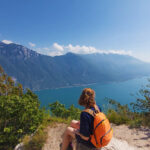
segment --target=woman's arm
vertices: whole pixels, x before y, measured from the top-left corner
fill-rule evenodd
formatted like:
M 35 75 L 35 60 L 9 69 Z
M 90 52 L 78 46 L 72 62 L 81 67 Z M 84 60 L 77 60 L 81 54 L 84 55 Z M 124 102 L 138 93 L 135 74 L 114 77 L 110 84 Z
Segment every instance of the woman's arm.
M 80 136 L 83 140 L 88 141 L 89 139 L 89 137 L 84 136 L 80 133 L 79 132 L 78 130 L 76 133 L 75 131 L 76 134 Z

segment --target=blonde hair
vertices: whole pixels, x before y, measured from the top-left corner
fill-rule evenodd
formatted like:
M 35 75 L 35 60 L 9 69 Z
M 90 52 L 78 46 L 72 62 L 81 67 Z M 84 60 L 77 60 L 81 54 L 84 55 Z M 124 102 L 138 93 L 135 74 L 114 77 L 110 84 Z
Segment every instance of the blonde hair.
M 96 105 L 95 98 L 95 91 L 90 88 L 85 88 L 82 92 L 78 101 L 79 105 L 84 106 L 88 108 L 90 107 L 94 107 L 95 103 Z

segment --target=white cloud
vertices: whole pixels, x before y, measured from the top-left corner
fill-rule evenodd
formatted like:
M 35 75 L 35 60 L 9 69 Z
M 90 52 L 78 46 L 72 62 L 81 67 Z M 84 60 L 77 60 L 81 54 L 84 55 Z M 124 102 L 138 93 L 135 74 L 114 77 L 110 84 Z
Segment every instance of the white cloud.
M 58 43 L 54 43 L 53 46 L 53 48 L 57 50 L 62 51 L 64 50 L 63 46 L 59 45 Z
M 85 46 L 80 46 L 78 45 L 74 46 L 71 44 L 69 44 L 69 45 L 65 47 L 68 52 L 70 52 L 80 54 L 85 54 L 96 53 L 99 51 L 95 48 L 90 46 L 89 47 Z
M 2 42 L 6 44 L 9 44 L 14 43 L 12 41 L 8 40 L 2 40 Z
M 28 43 L 30 47 L 35 47 L 37 45 L 31 42 L 30 42 Z
M 69 44 L 65 46 L 66 45 L 59 45 L 58 43 L 54 43 L 53 45 L 49 47 L 37 48 L 36 49 L 38 53 L 39 51 L 39 53 L 51 56 L 56 56 L 63 55 L 69 52 L 75 53 L 78 54 L 90 54 L 94 53 L 109 54 L 113 54 L 128 55 L 132 55 L 132 52 L 131 51 L 119 50 L 104 50 L 98 49 L 92 46 L 88 46 L 82 45 L 84 46 L 77 45 L 73 46 L 72 44 Z

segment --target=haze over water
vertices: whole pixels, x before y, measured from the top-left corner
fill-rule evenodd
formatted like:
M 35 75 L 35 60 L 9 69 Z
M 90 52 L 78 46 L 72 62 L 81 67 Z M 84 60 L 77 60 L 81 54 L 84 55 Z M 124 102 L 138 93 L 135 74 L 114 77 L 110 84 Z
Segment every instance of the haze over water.
M 88 87 L 94 89 L 96 93 L 96 103 L 103 107 L 104 103 L 106 108 L 108 103 L 105 98 L 110 98 L 115 100 L 121 103 L 122 104 L 129 104 L 136 101 L 136 97 L 135 99 L 136 94 L 141 88 L 146 86 L 148 83 L 148 77 L 142 77 L 144 78 L 139 78 L 121 82 L 116 82 L 104 84 L 96 83 L 98 84 L 89 85 L 85 86 L 73 87 L 66 88 L 50 89 L 38 91 L 35 91 L 39 98 L 42 106 L 46 106 L 50 103 L 54 102 L 58 100 L 59 101 L 67 107 L 73 104 L 77 107 L 81 108 L 78 104 L 78 100 L 81 93 L 83 89 Z

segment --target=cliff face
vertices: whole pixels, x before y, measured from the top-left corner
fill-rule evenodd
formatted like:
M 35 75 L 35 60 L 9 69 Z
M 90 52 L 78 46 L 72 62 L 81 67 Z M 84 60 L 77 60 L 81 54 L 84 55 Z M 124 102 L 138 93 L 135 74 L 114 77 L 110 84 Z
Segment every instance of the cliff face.
M 16 59 L 25 60 L 29 58 L 36 57 L 37 57 L 41 54 L 36 53 L 36 52 L 25 47 L 24 46 L 12 43 L 10 44 L 6 44 L 2 42 L 0 42 L 0 55 L 3 56 L 8 57 L 6 58 Z

